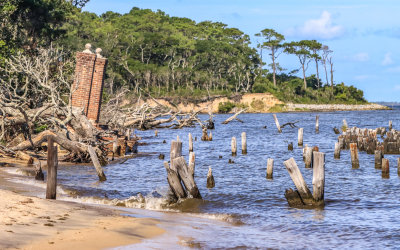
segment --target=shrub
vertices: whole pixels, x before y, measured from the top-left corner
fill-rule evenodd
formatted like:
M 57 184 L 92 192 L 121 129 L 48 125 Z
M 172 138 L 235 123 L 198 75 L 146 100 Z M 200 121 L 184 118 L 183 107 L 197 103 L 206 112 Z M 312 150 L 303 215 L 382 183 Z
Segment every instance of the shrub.
M 235 107 L 237 106 L 233 103 L 228 101 L 229 102 L 223 102 L 219 103 L 218 107 L 218 111 L 221 113 L 227 113 L 231 111 L 234 107 Z

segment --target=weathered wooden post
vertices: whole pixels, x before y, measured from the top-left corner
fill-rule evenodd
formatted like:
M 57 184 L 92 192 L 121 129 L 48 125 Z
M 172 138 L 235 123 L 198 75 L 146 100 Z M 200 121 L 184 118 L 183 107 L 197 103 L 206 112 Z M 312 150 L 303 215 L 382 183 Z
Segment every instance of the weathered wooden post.
M 375 169 L 382 169 L 382 161 L 383 155 L 381 150 L 375 150 L 374 154 L 375 162 Z
M 177 137 L 177 142 L 180 142 L 180 138 L 178 134 Z
M 392 130 L 392 121 L 390 119 L 389 124 L 389 131 Z
M 178 141 L 173 141 L 171 142 L 170 157 L 171 162 L 172 164 L 172 160 L 178 157 L 182 156 L 182 142 Z
M 290 142 L 288 145 L 288 149 L 289 151 L 293 151 L 293 142 Z
M 341 149 L 345 149 L 345 147 L 344 138 L 340 137 L 338 140 L 339 144 L 339 148 Z
M 112 160 L 114 160 L 116 154 L 118 157 L 120 153 L 119 151 L 118 138 L 116 135 L 113 142 L 113 146 L 112 151 L 113 151 Z
M 282 133 L 282 131 L 277 117 L 276 114 L 273 114 L 273 115 L 275 122 L 277 128 L 279 133 Z
M 243 155 L 247 154 L 247 146 L 246 133 L 244 132 L 243 131 L 241 135 L 242 145 L 242 153 Z
M 339 128 L 338 130 L 335 126 L 333 129 L 335 134 L 340 134 Z
M 56 199 L 57 177 L 58 157 L 58 153 L 57 146 L 54 146 L 54 141 L 53 137 L 49 136 L 48 138 L 47 145 L 48 149 L 47 162 L 47 182 L 46 195 L 46 199 Z
M 236 156 L 237 154 L 237 146 L 236 139 L 237 138 L 233 137 L 232 136 L 231 145 L 232 156 Z
M 303 128 L 299 128 L 298 131 L 298 146 L 303 146 Z
M 194 180 L 193 176 L 189 171 L 189 169 L 183 156 L 181 156 L 172 160 L 171 161 L 171 165 L 172 165 L 174 169 L 176 169 L 178 174 L 184 185 L 187 192 L 188 193 L 194 198 L 202 199 L 200 198 L 202 198 L 197 186 Z
M 213 139 L 212 132 L 211 130 L 208 137 L 208 141 L 212 141 Z
M 334 157 L 334 159 L 340 159 L 340 151 L 341 153 L 339 142 L 335 142 Z
M 131 133 L 129 127 L 127 130 L 126 128 L 125 135 L 126 139 L 129 140 L 130 140 L 130 137 Z
M 96 170 L 99 180 L 100 181 L 106 181 L 106 177 L 101 166 L 101 164 L 95 151 L 93 147 L 89 145 L 88 147 L 88 151 L 91 158 L 93 164 Z
M 319 115 L 316 115 L 316 123 L 315 127 L 316 133 L 319 133 Z
M 301 200 L 300 203 L 303 203 L 307 205 L 313 204 L 313 197 L 295 161 L 292 157 L 290 159 L 284 162 L 284 164 L 291 178 L 297 189 L 297 192 L 290 189 L 285 191 L 285 196 L 288 201 L 289 205 L 289 206 L 293 206 L 300 205 L 295 201 Z M 300 198 L 301 196 L 301 199 L 297 199 Z
M 193 152 L 193 138 L 191 133 L 189 133 L 189 152 Z
M 38 162 L 35 166 L 35 180 L 45 181 L 44 180 L 44 175 L 41 167 L 41 163 L 39 159 Z
M 400 175 L 400 158 L 398 158 L 397 161 L 397 171 L 399 177 Z
M 389 178 L 389 160 L 384 158 L 382 160 L 382 178 Z
M 312 166 L 312 157 L 313 149 L 310 147 L 305 147 L 304 150 L 304 156 L 305 168 L 311 168 Z
M 207 188 L 214 188 L 215 186 L 215 182 L 214 178 L 212 174 L 212 169 L 210 166 L 208 171 L 207 178 Z
M 350 143 L 350 152 L 351 156 L 352 168 L 356 169 L 359 168 L 359 164 L 358 151 L 357 144 L 355 143 Z
M 170 168 L 169 164 L 165 160 L 164 165 L 165 169 L 166 167 L 167 173 L 167 180 L 171 189 L 173 193 L 176 197 L 178 199 L 185 198 L 187 195 L 182 185 L 178 175 L 177 171 Z
M 274 160 L 270 158 L 268 158 L 267 163 L 267 173 L 266 178 L 269 179 L 273 179 L 273 168 Z
M 189 171 L 192 175 L 194 179 L 195 167 L 195 154 L 194 152 L 190 152 L 189 155 L 189 166 L 188 164 Z
M 313 196 L 315 204 L 315 205 L 320 206 L 324 205 L 324 195 L 325 173 L 325 154 L 320 152 L 313 152 L 313 178 L 312 182 L 313 186 Z
M 158 130 L 155 130 L 155 137 L 158 137 Z

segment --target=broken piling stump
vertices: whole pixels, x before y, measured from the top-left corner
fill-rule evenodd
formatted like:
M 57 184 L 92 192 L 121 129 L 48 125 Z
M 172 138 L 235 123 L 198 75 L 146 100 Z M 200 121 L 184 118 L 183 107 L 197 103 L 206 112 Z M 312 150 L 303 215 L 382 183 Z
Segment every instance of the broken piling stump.
M 340 159 L 340 151 L 341 153 L 339 142 L 335 142 L 334 157 L 334 159 Z
M 303 128 L 299 128 L 298 131 L 298 146 L 303 146 Z
M 237 146 L 236 137 L 232 137 L 231 144 L 231 146 L 232 156 L 236 156 L 237 154 Z
M 392 121 L 390 119 L 389 124 L 389 131 L 392 130 Z
M 313 154 L 313 178 L 312 182 L 313 186 L 313 192 L 314 204 L 318 206 L 323 206 L 324 204 L 324 195 L 325 173 L 325 154 L 321 152 L 318 152 L 314 151 Z
M 374 154 L 375 162 L 375 169 L 382 169 L 382 161 L 383 155 L 381 150 L 375 150 Z
M 319 133 L 319 115 L 316 115 L 316 122 L 315 129 L 316 133 Z
M 359 167 L 359 162 L 358 153 L 357 144 L 355 143 L 350 143 L 350 150 L 352 166 L 353 169 L 358 169 Z
M 189 133 L 189 152 L 193 152 L 193 138 L 191 133 Z
M 189 171 L 193 178 L 194 178 L 195 168 L 195 154 L 194 152 L 190 152 L 189 155 L 189 166 L 188 164 Z
M 57 146 L 54 146 L 54 141 L 53 137 L 49 136 L 48 139 L 47 145 L 48 149 L 47 160 L 47 178 L 46 199 L 56 199 L 57 177 L 58 157 L 58 153 Z
M 325 172 L 324 161 L 325 163 L 325 154 L 318 152 L 314 152 L 315 156 L 315 164 L 314 162 L 315 167 L 313 170 L 313 190 L 314 194 L 312 195 L 294 159 L 292 158 L 284 162 L 284 164 L 292 180 L 295 185 L 297 190 L 287 189 L 285 191 L 285 197 L 287 200 L 290 207 L 303 208 L 315 208 L 324 206 L 324 194 Z
M 243 131 L 241 135 L 242 145 L 242 153 L 243 155 L 247 154 L 247 144 L 246 133 L 244 132 Z
M 389 178 L 389 160 L 384 158 L 382 160 L 382 178 Z
M 312 166 L 312 154 L 313 150 L 312 148 L 307 146 L 307 147 L 304 148 L 304 156 L 305 168 L 311 168 Z
M 183 183 L 188 194 L 190 194 L 191 198 L 196 198 L 200 199 L 202 198 L 197 186 L 194 180 L 193 176 L 190 172 L 185 160 L 182 156 L 171 160 L 171 164 L 177 171 L 179 175 L 179 176 Z
M 289 205 L 294 204 L 312 205 L 313 201 L 313 198 L 311 193 L 294 159 L 290 157 L 290 159 L 284 162 L 284 164 L 291 178 L 297 189 L 296 191 L 292 191 L 286 190 L 285 197 L 287 198 Z M 296 192 L 298 193 L 298 196 L 296 196 Z M 299 203 L 298 199 L 299 197 L 300 201 Z
M 335 134 L 340 134 L 340 132 L 338 128 L 334 127 L 333 129 Z
M 288 145 L 288 149 L 289 151 L 293 151 L 293 142 L 290 142 Z
M 275 121 L 275 123 L 279 133 L 282 133 L 282 131 L 277 117 L 276 114 L 273 114 L 273 117 Z
M 176 198 L 179 199 L 185 198 L 187 196 L 185 191 L 180 181 L 178 174 L 175 170 L 171 169 L 168 163 L 169 162 L 164 162 L 164 166 L 167 171 L 167 180 L 171 189 L 171 190 Z
M 207 178 L 207 188 L 214 188 L 215 186 L 215 182 L 214 178 L 212 174 L 212 169 L 210 166 L 208 171 Z
M 397 171 L 399 177 L 400 175 L 400 158 L 398 158 L 397 161 Z
M 201 195 L 194 180 L 194 153 L 190 152 L 189 165 L 187 165 L 185 160 L 182 156 L 182 141 L 171 141 L 171 147 L 170 158 L 171 164 L 169 165 L 166 161 L 164 164 L 168 174 L 167 179 L 173 194 L 176 199 L 187 198 L 195 198 L 202 199 Z
M 270 158 L 268 158 L 267 163 L 267 169 L 266 173 L 267 171 L 266 178 L 269 179 L 273 179 L 273 168 L 274 160 Z

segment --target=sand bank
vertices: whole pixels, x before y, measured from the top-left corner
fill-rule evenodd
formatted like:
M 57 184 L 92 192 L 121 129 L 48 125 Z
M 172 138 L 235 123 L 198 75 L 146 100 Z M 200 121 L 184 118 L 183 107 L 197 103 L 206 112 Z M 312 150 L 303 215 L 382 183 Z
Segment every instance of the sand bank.
M 99 207 L 83 204 L 62 201 L 48 200 L 32 197 L 27 197 L 10 191 L 0 190 L 0 249 L 8 248 L 17 249 L 100 249 L 134 244 L 141 242 L 141 240 L 157 236 L 164 233 L 163 229 L 157 227 L 158 221 L 154 219 L 125 217 L 120 215 L 121 212 L 109 208 Z

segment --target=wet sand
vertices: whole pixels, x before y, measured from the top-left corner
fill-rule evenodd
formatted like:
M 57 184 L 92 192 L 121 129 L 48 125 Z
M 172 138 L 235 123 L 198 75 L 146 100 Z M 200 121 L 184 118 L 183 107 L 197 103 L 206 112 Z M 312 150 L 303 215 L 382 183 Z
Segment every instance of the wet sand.
M 48 200 L 33 197 L 29 197 L 7 190 L 0 190 L 0 249 L 85 249 L 100 249 L 134 244 L 139 243 L 143 240 L 163 234 L 165 231 L 157 226 L 160 221 L 150 218 L 137 218 L 121 216 L 121 212 L 110 208 L 100 207 L 64 201 Z

